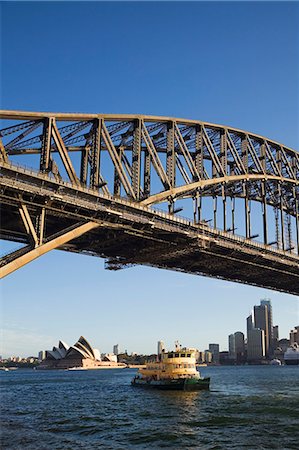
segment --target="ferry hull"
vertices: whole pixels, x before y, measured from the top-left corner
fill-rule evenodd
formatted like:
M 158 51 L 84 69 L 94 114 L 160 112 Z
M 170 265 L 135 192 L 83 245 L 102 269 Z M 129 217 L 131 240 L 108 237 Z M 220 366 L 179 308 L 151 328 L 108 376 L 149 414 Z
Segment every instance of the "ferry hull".
M 177 390 L 188 391 L 209 390 L 210 378 L 196 379 L 188 379 L 166 380 L 149 380 L 133 378 L 132 382 L 132 386 L 147 388 L 151 388 L 163 390 Z

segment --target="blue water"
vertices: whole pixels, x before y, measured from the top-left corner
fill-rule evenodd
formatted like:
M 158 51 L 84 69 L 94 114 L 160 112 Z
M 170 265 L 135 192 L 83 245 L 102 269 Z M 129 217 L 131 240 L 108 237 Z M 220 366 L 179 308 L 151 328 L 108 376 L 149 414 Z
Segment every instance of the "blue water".
M 134 369 L 86 371 L 48 371 L 20 370 L 0 373 L 1 389 L 1 429 L 2 449 L 99 449 L 157 449 L 161 448 L 180 449 L 299 449 L 299 367 L 275 366 L 245 366 L 241 367 L 225 367 L 201 368 L 202 375 L 211 377 L 211 391 L 183 392 L 146 390 L 130 387 L 130 381 L 135 373 Z

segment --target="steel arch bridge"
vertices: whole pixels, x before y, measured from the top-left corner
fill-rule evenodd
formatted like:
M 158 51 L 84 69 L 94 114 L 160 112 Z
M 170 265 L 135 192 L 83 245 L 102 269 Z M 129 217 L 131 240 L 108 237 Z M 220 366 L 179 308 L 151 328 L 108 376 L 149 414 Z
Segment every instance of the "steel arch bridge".
M 163 117 L 135 115 L 73 114 L 0 111 L 0 192 L 2 204 L 1 215 L 1 238 L 22 243 L 22 248 L 1 258 L 1 276 L 6 275 L 54 248 L 105 257 L 108 269 L 117 269 L 136 264 L 142 264 L 210 276 L 264 287 L 299 295 L 299 153 L 279 143 L 239 129 L 198 121 Z M 188 219 L 177 216 L 183 207 Z

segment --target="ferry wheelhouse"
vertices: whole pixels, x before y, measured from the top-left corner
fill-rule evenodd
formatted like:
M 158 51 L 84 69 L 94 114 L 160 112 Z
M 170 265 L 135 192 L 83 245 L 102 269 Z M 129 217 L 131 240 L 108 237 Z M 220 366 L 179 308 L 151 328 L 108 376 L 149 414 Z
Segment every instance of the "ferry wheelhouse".
M 172 390 L 194 390 L 209 389 L 210 378 L 202 378 L 196 367 L 195 349 L 185 348 L 176 348 L 176 351 L 164 352 L 157 356 L 157 361 L 147 363 L 144 368 L 140 368 L 137 374 L 132 381 L 132 385 L 135 386 Z

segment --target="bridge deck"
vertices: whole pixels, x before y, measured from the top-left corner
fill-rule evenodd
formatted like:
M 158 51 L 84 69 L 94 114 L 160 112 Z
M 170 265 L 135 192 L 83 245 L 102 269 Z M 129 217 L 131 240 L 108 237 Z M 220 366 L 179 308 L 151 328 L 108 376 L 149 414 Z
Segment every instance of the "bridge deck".
M 56 181 L 48 176 L 6 163 L 1 163 L 1 201 L 5 206 L 2 210 L 1 238 L 27 243 L 28 237 L 18 211 L 18 197 L 22 195 L 22 203 L 26 204 L 32 219 L 37 219 L 42 207 L 46 212 L 46 230 L 45 241 L 78 224 L 90 221 L 97 223 L 99 227 L 59 247 L 62 250 L 83 253 L 106 258 L 108 268 L 113 270 L 132 265 L 139 264 L 175 270 L 193 274 L 205 275 L 258 286 L 299 295 L 299 259 L 297 255 L 277 249 L 222 231 L 211 228 L 203 223 L 195 224 L 191 221 L 120 198 L 101 194 L 91 189 L 75 187 L 69 183 Z M 12 255 L 2 259 L 2 266 L 8 263 L 10 258 L 14 258 L 19 255 Z M 25 250 L 19 250 L 20 255 Z

